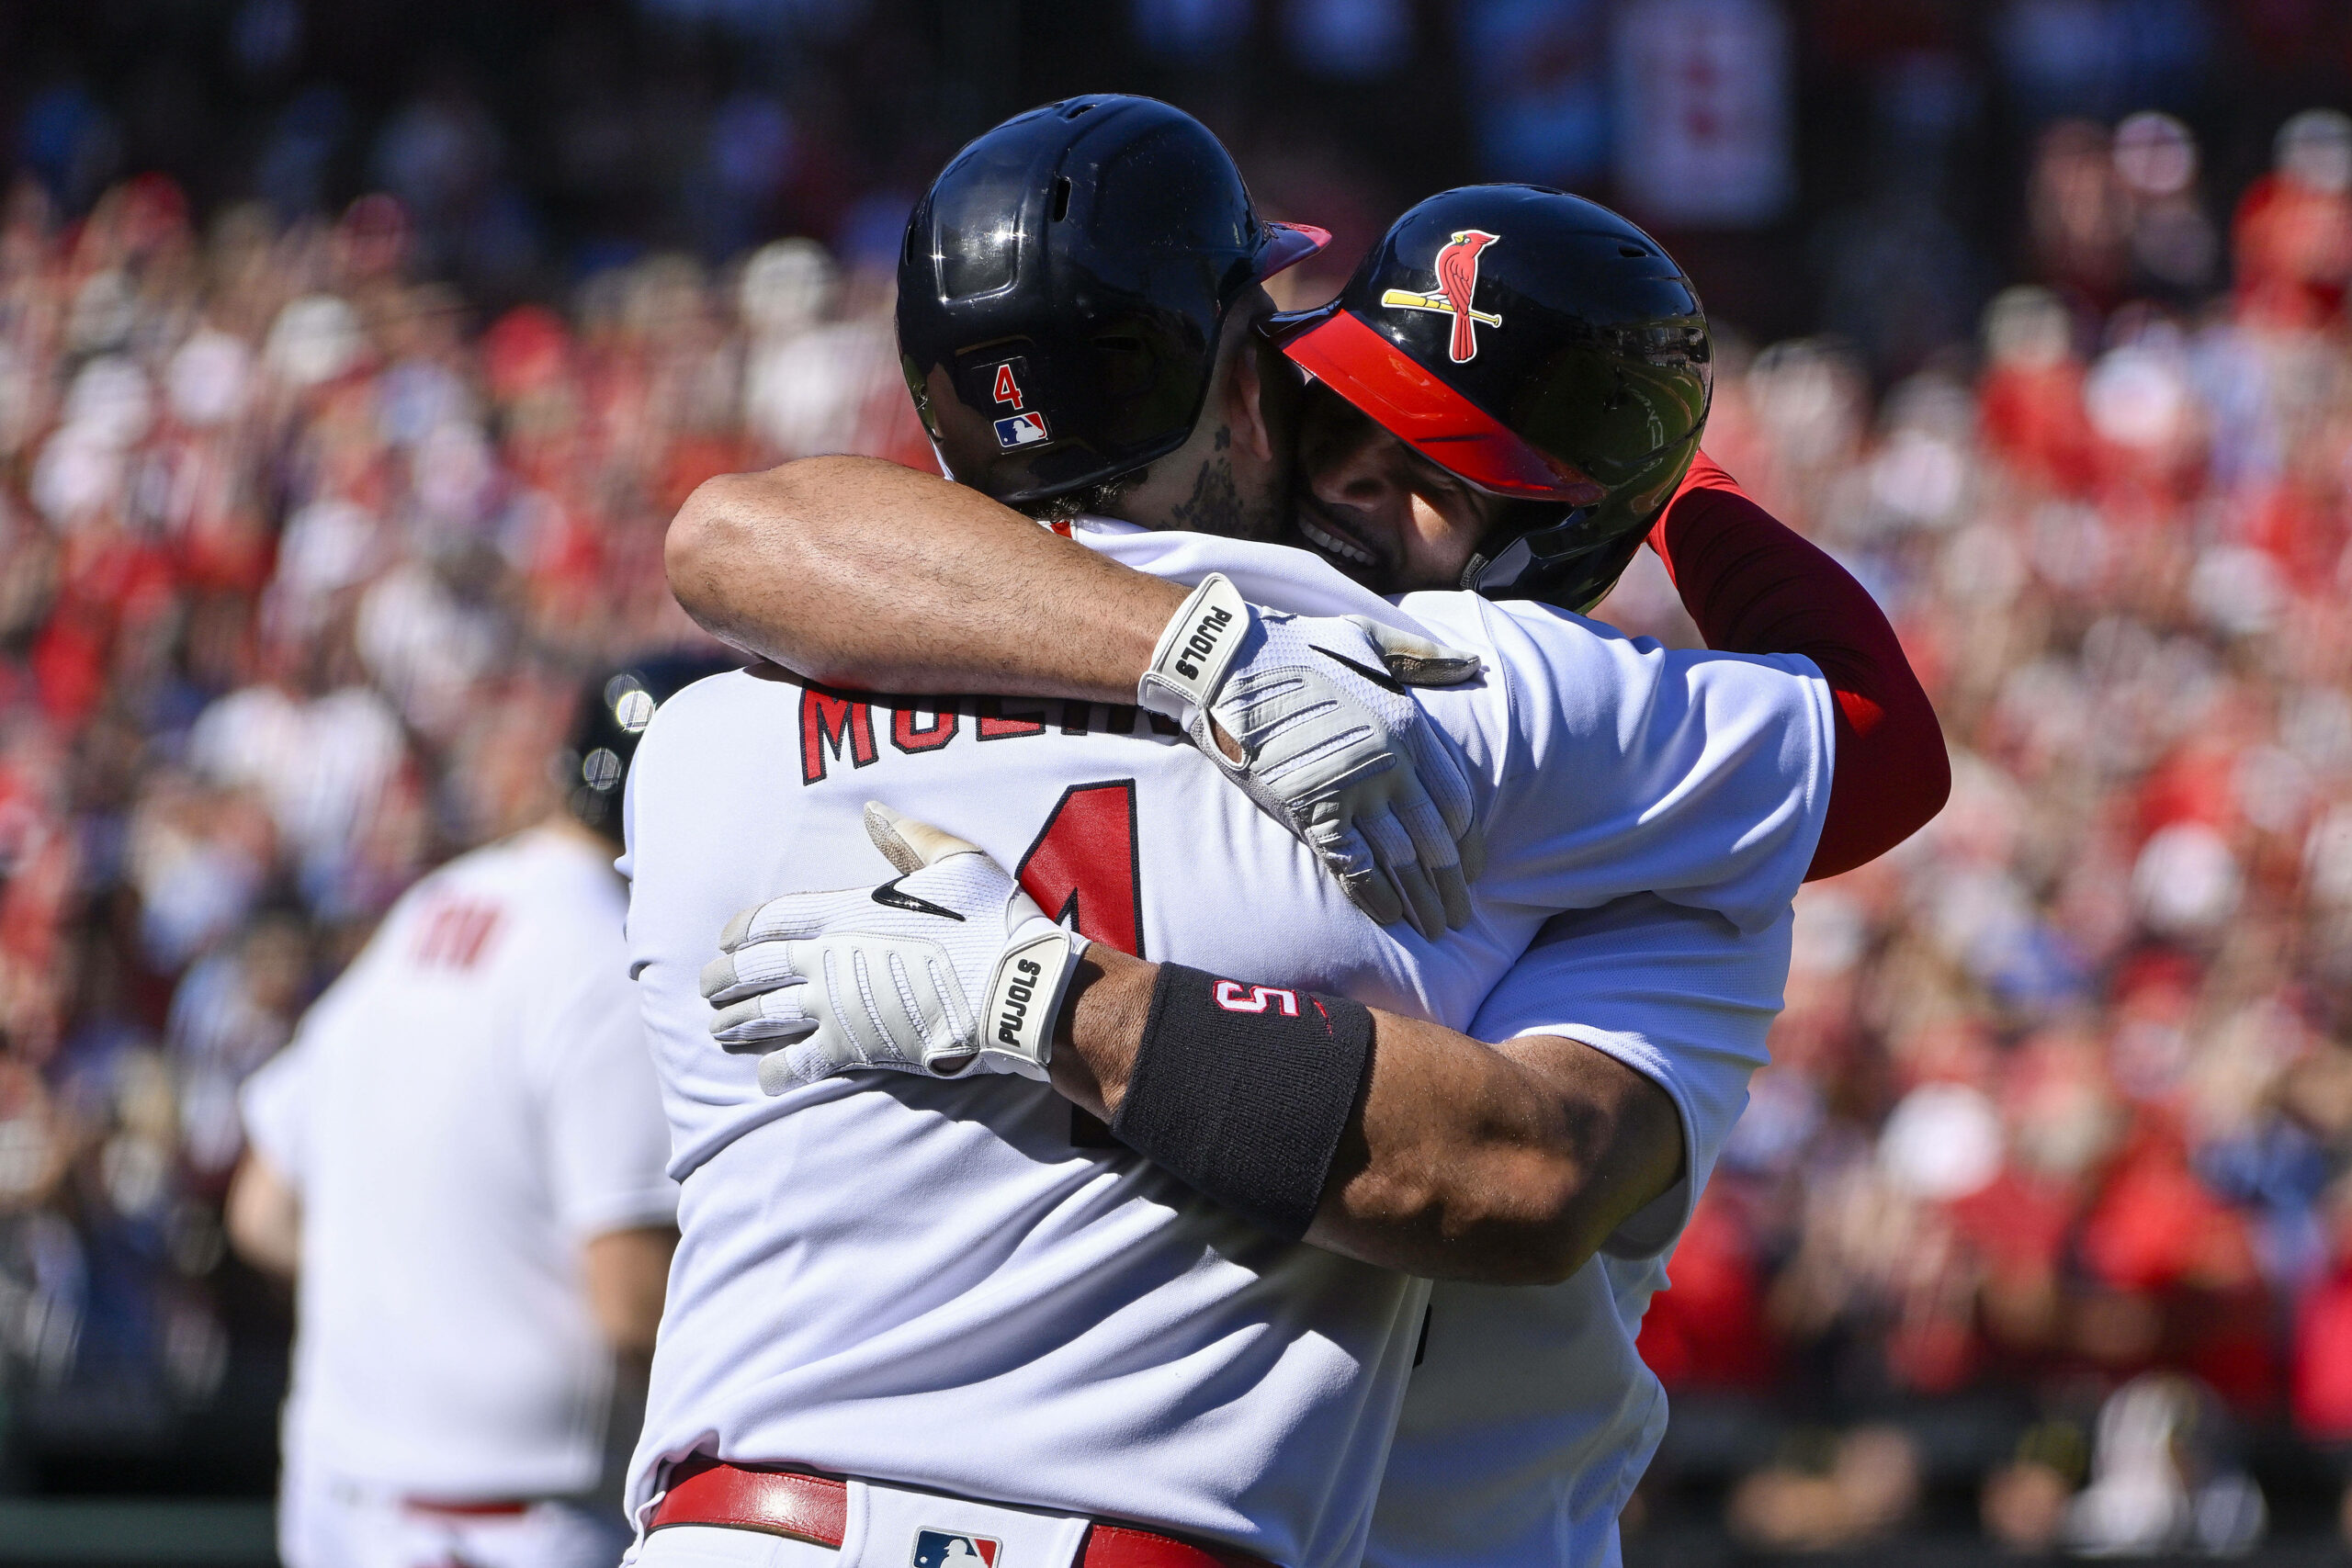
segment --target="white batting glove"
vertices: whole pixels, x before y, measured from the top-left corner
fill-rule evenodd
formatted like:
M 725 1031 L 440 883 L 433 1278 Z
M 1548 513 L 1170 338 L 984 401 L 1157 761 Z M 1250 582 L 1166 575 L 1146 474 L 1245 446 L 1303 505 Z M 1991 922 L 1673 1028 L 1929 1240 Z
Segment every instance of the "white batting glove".
M 1468 922 L 1468 887 L 1484 860 L 1468 777 L 1406 687 L 1455 685 L 1480 673 L 1479 659 L 1362 617 L 1305 618 L 1249 604 L 1222 574 L 1210 574 L 1164 630 L 1137 693 L 1141 705 L 1174 719 L 1256 804 L 1314 849 L 1356 904 L 1383 925 L 1407 918 L 1426 939 Z M 1216 742 L 1211 717 L 1243 752 L 1236 763 Z
M 873 888 L 786 895 L 738 914 L 720 935 L 721 954 L 701 973 L 702 994 L 718 1009 L 710 1031 L 729 1052 L 760 1053 L 759 1084 L 771 1096 L 851 1069 L 877 1067 L 947 1077 L 975 1071 L 1046 1078 L 1055 1025 L 1083 939 L 1050 920 L 1002 867 L 977 846 L 870 802 L 864 811 L 869 836 L 901 875 Z

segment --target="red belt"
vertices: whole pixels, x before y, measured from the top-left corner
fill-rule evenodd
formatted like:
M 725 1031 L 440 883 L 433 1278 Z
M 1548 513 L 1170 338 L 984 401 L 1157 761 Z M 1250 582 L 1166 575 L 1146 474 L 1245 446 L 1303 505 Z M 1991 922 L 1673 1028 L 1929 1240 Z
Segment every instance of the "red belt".
M 533 1504 L 524 1500 L 447 1501 L 417 1497 L 402 1498 L 402 1506 L 413 1512 L 458 1517 L 502 1517 L 521 1516 L 528 1512 Z
M 797 1472 L 748 1469 L 695 1454 L 673 1468 L 666 1493 L 649 1525 L 649 1531 L 677 1526 L 701 1526 L 760 1531 L 839 1550 L 846 1529 L 847 1488 L 845 1481 Z M 1272 1568 L 1262 1560 L 1231 1551 L 1205 1548 L 1133 1527 L 1092 1522 L 1079 1557 L 1080 1568 Z

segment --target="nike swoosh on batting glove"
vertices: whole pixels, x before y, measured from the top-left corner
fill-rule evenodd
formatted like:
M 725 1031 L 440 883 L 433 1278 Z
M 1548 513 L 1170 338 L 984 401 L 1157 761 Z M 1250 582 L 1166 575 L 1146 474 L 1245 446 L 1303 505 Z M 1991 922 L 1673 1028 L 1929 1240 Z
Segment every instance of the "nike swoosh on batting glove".
M 1478 874 L 1484 854 L 1467 773 L 1406 688 L 1458 684 L 1481 673 L 1479 658 L 1358 616 L 1320 618 L 1292 615 L 1250 604 L 1222 574 L 1212 574 L 1193 592 L 1163 633 L 1137 691 L 1141 705 L 1176 720 L 1212 760 L 1261 807 L 1314 849 L 1359 907 L 1383 925 L 1407 919 L 1427 939 L 1468 922 L 1468 885 Z M 1237 763 L 1217 745 L 1211 720 L 1242 750 Z
M 875 887 L 787 895 L 740 913 L 720 934 L 720 953 L 701 973 L 702 994 L 718 1009 L 710 1031 L 728 1051 L 760 1054 L 759 1082 L 769 1095 L 859 1067 L 946 1077 L 1010 1072 L 1043 1080 L 1047 1076 L 1054 1029 L 1083 939 L 1050 920 L 1002 867 L 977 846 L 870 802 L 864 816 L 869 836 L 900 874 Z

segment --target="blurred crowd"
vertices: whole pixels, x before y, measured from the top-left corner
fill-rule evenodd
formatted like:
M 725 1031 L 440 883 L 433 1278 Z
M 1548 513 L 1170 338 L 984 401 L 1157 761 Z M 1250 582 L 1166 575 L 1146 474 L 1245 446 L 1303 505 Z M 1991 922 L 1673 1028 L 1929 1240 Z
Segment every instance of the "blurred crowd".
M 10 1449 L 115 1450 L 172 1442 L 186 1416 L 219 1399 L 244 1345 L 285 1331 L 223 1259 L 218 1206 L 241 1144 L 234 1096 L 400 891 L 444 858 L 531 821 L 556 800 L 551 766 L 584 674 L 693 631 L 666 592 L 660 544 L 670 513 L 702 478 L 815 450 L 928 457 L 895 367 L 886 279 L 842 272 L 812 243 L 779 242 L 723 274 L 672 254 L 595 274 L 565 312 L 528 306 L 481 321 L 448 288 L 420 280 L 406 210 L 388 197 L 363 198 L 338 221 L 285 223 L 235 208 L 198 228 L 171 184 L 152 176 L 111 188 L 81 220 L 63 223 L 28 181 L 0 212 L 0 1477 Z
M 1852 567 L 1889 610 L 1937 704 L 1955 761 L 1951 807 L 1884 861 L 1802 894 L 1786 1014 L 1641 1344 L 1678 1397 L 1660 1483 L 1711 1466 L 1731 1479 L 1729 1522 L 1759 1546 L 1853 1546 L 1916 1517 L 1939 1489 L 1966 1493 L 1993 1538 L 2026 1549 L 2245 1551 L 2266 1529 L 2265 1473 L 2333 1498 L 2352 1418 L 2352 118 L 2315 110 L 2286 122 L 2275 163 L 2217 231 L 2195 199 L 2196 141 L 2161 114 L 2046 131 L 2032 193 L 2039 283 L 2007 289 L 1984 312 L 1978 353 L 1933 364 L 1874 397 L 1860 367 L 1834 344 L 1790 341 L 1724 365 L 1708 446 L 1763 502 Z M 1670 598 L 1655 579 L 1629 582 L 1614 609 L 1628 624 L 1664 625 Z
M 1714 1476 L 1734 1530 L 1768 1548 L 1849 1546 L 1905 1526 L 1952 1495 L 2007 1545 L 2243 1551 L 2297 1484 L 2334 1498 L 2352 1431 L 2352 118 L 2315 110 L 2285 124 L 2273 167 L 2227 210 L 2203 197 L 2195 138 L 2165 115 L 2058 123 L 2042 134 L 2030 200 L 2035 281 L 1994 298 L 1976 344 L 1883 389 L 1838 342 L 1724 343 L 1709 449 L 1763 502 L 1855 569 L 1893 615 L 1942 714 L 1956 764 L 1952 805 L 1899 852 L 1801 897 L 1788 1012 L 1642 1340 L 1677 1410 L 1650 1496 Z M 283 1329 L 222 1255 L 218 1203 L 239 1149 L 233 1095 L 404 886 L 436 863 L 538 815 L 578 681 L 604 660 L 690 636 L 660 570 L 665 520 L 701 478 L 816 451 L 929 460 L 894 366 L 888 276 L 787 239 L 719 268 L 669 252 L 590 273 L 561 310 L 531 304 L 484 318 L 432 274 L 407 207 L 370 196 L 329 223 L 232 206 L 198 224 L 168 180 L 118 184 L 71 222 L 20 183 L 0 219 L 0 1414 L 17 1447 L 157 1443 L 233 1382 L 243 1342 Z M 1691 635 L 1647 557 L 1600 615 L 1637 631 Z

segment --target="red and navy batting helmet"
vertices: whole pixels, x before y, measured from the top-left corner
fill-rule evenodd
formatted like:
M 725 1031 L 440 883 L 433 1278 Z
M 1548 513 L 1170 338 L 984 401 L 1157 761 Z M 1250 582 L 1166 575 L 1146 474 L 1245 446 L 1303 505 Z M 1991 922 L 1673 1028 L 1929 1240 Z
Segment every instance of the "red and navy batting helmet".
M 1591 201 L 1543 186 L 1494 184 L 1446 191 L 1408 210 L 1363 261 L 1339 299 L 1316 310 L 1274 317 L 1267 328 L 1293 361 L 1438 466 L 1510 503 L 1475 554 L 1460 585 L 1497 598 L 1535 598 L 1583 612 L 1608 593 L 1689 468 L 1711 406 L 1710 337 L 1696 288 L 1662 247 L 1621 216 Z

